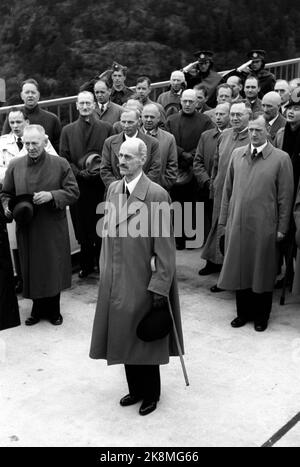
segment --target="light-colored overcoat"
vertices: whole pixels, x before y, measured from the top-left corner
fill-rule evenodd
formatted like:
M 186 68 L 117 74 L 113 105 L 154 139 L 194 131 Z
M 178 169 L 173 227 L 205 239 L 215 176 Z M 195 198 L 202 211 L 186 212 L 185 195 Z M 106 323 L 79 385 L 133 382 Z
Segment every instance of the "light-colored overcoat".
M 166 337 L 152 342 L 144 342 L 137 337 L 136 330 L 140 321 L 150 310 L 152 306 L 152 292 L 170 297 L 179 338 L 182 345 L 182 335 L 178 294 L 175 275 L 175 244 L 173 236 L 152 236 L 150 230 L 146 229 L 146 235 L 135 237 L 131 235 L 119 236 L 130 229 L 130 224 L 136 221 L 138 212 L 146 212 L 146 217 L 149 216 L 149 229 L 152 222 L 155 208 L 151 216 L 151 202 L 165 202 L 168 207 L 169 197 L 166 191 L 143 174 L 132 193 L 128 199 L 128 209 L 120 209 L 120 217 L 114 219 L 112 206 L 118 206 L 123 192 L 124 180 L 113 182 L 108 189 L 107 201 L 109 209 L 108 222 L 109 227 L 116 225 L 117 236 L 109 235 L 103 238 L 100 262 L 100 275 L 99 294 L 92 335 L 90 357 L 96 359 L 106 359 L 109 364 L 166 364 L 169 360 L 169 356 L 178 355 L 173 333 Z M 152 256 L 156 256 L 156 272 L 152 272 L 150 263 Z
M 211 197 L 213 197 L 213 205 L 212 226 L 202 253 L 202 258 L 203 258 L 216 264 L 223 264 L 223 256 L 219 247 L 219 239 L 218 222 L 221 204 L 223 190 L 226 174 L 233 150 L 239 147 L 243 146 L 249 142 L 249 137 L 247 128 L 237 133 L 231 128 L 225 130 L 220 136 L 214 158 L 211 176 L 212 183 L 211 192 Z
M 233 151 L 232 158 L 226 176 L 219 219 L 219 224 L 226 226 L 224 263 L 219 278 L 218 286 L 224 289 L 233 290 L 251 289 L 256 293 L 269 292 L 273 290 L 278 265 L 277 232 L 287 234 L 293 200 L 293 170 L 289 155 L 268 143 L 264 148 L 261 155 L 253 160 L 251 158 L 251 145 L 245 146 Z

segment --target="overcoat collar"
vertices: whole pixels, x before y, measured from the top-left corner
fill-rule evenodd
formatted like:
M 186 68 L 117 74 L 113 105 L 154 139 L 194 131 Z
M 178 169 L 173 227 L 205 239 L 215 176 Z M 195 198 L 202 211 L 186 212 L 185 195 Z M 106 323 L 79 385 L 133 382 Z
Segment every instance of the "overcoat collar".
M 122 197 L 121 196 L 124 192 L 124 181 L 123 179 L 117 182 L 114 188 L 114 192 L 113 192 L 109 201 L 113 203 L 115 207 L 117 215 L 116 222 L 116 226 L 127 220 L 129 218 L 137 213 L 145 205 L 144 201 L 146 197 L 149 187 L 150 183 L 150 179 L 143 173 L 136 186 L 131 194 L 127 200 L 127 205 L 124 204 L 121 206 Z
M 274 149 L 274 148 L 269 141 L 261 153 L 260 158 L 261 156 L 264 160 L 268 158 L 266 157 L 269 157 Z M 251 156 L 251 144 L 249 144 L 246 148 L 245 153 L 244 151 L 243 157 L 246 157 L 248 161 L 252 161 Z

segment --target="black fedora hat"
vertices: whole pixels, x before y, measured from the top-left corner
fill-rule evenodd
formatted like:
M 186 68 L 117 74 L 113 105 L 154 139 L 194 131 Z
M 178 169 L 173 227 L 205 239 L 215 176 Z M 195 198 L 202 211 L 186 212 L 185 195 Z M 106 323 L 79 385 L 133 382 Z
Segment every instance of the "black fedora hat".
M 172 328 L 172 320 L 169 309 L 167 301 L 162 306 L 153 308 L 150 310 L 140 322 L 137 327 L 136 333 L 138 337 L 145 342 L 149 342 L 166 337 L 170 332 Z
M 85 167 L 91 175 L 99 175 L 100 173 L 101 155 L 97 153 L 93 152 L 91 152 L 86 155 L 85 163 Z
M 34 215 L 35 208 L 33 202 L 33 195 L 27 194 L 22 194 L 15 197 L 10 200 L 8 206 L 12 214 L 14 219 L 18 224 L 23 225 L 28 224 L 32 219 Z

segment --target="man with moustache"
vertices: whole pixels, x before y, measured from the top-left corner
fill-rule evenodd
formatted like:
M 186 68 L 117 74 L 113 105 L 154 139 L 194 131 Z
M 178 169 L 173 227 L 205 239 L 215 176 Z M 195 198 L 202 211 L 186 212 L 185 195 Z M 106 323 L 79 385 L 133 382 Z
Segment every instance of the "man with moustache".
M 107 195 L 108 219 L 108 228 L 103 240 L 100 262 L 100 278 L 98 299 L 92 334 L 90 357 L 94 359 L 106 359 L 108 365 L 117 364 L 124 364 L 129 393 L 120 399 L 120 406 L 125 407 L 130 406 L 142 401 L 139 411 L 140 416 L 146 416 L 156 409 L 161 394 L 160 365 L 169 363 L 169 357 L 178 355 L 172 330 L 166 335 L 148 342 L 136 331 L 142 319 L 154 308 L 160 313 L 161 307 L 167 306 L 169 298 L 172 305 L 172 310 L 180 342 L 182 347 L 182 335 L 178 294 L 176 283 L 175 246 L 171 223 L 169 197 L 166 191 L 147 177 L 142 169 L 148 158 L 146 143 L 133 135 L 120 144 L 118 155 L 120 175 L 122 179 L 114 181 L 109 187 Z M 129 225 L 140 212 L 145 214 L 146 225 L 142 225 L 143 234 L 137 236 Z M 165 216 L 155 216 L 155 207 L 163 203 Z M 121 202 L 123 206 L 119 217 L 113 214 Z M 156 260 L 155 272 L 151 264 L 154 255 Z M 161 229 L 161 223 L 165 223 L 165 228 Z

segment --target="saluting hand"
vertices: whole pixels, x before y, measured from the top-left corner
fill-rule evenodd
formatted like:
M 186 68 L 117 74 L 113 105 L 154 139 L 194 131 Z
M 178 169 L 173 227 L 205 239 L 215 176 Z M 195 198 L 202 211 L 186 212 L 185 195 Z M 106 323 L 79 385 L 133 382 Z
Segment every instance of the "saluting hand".
M 33 203 L 37 205 L 39 205 L 50 202 L 53 198 L 52 194 L 51 192 L 41 191 L 42 192 L 34 193 L 33 199 Z

